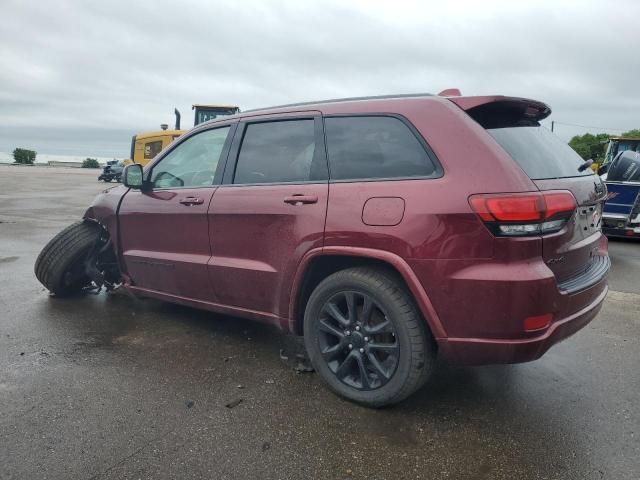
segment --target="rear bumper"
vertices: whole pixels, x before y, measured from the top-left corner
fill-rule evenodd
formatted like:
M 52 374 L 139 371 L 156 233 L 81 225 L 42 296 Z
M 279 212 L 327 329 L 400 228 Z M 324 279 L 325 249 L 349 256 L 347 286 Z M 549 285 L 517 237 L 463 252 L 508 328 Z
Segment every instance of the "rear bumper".
M 603 227 L 602 230 L 605 235 L 611 237 L 623 237 L 627 238 L 632 237 L 640 238 L 640 225 L 635 224 L 637 225 L 633 227 L 623 228 L 613 228 Z
M 620 214 L 605 212 L 604 211 L 602 221 L 603 221 L 602 230 L 605 235 L 615 237 L 640 237 L 640 215 L 635 215 L 631 219 L 629 214 Z
M 550 347 L 575 333 L 586 325 L 597 315 L 601 308 L 608 291 L 606 284 L 606 277 L 602 281 L 590 288 L 595 290 L 600 289 L 601 291 L 590 304 L 567 317 L 557 320 L 541 335 L 523 339 L 488 339 L 466 338 L 452 338 L 440 339 L 438 343 L 441 355 L 452 364 L 471 365 L 518 363 L 532 361 L 541 357 Z

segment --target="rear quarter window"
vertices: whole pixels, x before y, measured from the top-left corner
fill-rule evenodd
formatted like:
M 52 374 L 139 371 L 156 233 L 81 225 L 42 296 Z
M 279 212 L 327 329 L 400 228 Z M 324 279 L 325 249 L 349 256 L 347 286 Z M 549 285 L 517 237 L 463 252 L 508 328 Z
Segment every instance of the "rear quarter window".
M 325 130 L 331 180 L 354 180 L 429 177 L 439 175 L 437 164 L 433 161 L 420 141 L 408 126 L 398 118 L 387 116 L 360 116 L 348 117 L 325 117 Z

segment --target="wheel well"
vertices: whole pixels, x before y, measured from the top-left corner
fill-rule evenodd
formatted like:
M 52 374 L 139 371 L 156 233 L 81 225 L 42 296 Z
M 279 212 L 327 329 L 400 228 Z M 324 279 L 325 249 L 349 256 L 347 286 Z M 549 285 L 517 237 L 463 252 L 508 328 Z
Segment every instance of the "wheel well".
M 96 225 L 100 232 L 95 244 L 90 254 L 95 257 L 93 261 L 96 265 L 92 265 L 93 268 L 91 273 L 100 277 L 92 277 L 92 281 L 98 279 L 101 284 L 106 281 L 112 284 L 120 283 L 121 279 L 121 274 L 119 266 L 117 253 L 109 231 L 105 225 L 96 220 L 87 218 L 83 221 Z
M 406 287 L 406 283 L 398 271 L 390 264 L 382 260 L 367 257 L 340 255 L 321 255 L 311 260 L 305 271 L 297 297 L 293 314 L 295 321 L 295 334 L 302 335 L 303 331 L 304 312 L 308 301 L 313 291 L 321 281 L 330 275 L 339 271 L 354 267 L 370 267 L 385 271 L 394 277 Z

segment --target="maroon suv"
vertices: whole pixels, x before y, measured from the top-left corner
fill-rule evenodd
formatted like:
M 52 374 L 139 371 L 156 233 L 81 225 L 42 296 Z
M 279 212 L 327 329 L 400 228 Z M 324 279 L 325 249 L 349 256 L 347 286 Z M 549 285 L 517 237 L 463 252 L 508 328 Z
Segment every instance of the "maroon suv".
M 46 245 L 35 264 L 36 277 L 54 294 L 63 295 L 94 287 L 121 285 L 134 294 L 262 321 L 303 337 L 310 360 L 329 387 L 342 396 L 370 407 L 399 402 L 424 384 L 432 369 L 437 351 L 448 362 L 472 365 L 537 360 L 549 347 L 585 326 L 598 313 L 607 292 L 608 244 L 599 227 L 605 186 L 577 154 L 538 123 L 551 113 L 546 104 L 524 98 L 400 95 L 318 102 L 255 110 L 200 125 L 175 141 L 144 169 L 136 163 L 125 168 L 124 184 L 100 194 L 81 221 L 67 228 Z

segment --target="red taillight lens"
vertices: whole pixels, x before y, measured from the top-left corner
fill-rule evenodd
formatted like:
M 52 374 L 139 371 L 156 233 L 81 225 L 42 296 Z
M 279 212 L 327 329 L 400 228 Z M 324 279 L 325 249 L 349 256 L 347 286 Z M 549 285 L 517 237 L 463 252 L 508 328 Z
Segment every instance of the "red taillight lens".
M 576 201 L 570 191 L 548 191 L 546 192 L 532 192 L 513 194 L 486 194 L 474 195 L 469 198 L 469 202 L 472 208 L 496 235 L 537 235 L 554 231 L 561 229 L 576 208 Z
M 535 194 L 530 195 L 483 195 L 471 196 L 470 201 L 471 205 L 474 209 L 481 217 L 484 221 L 537 221 L 543 219 L 544 204 L 541 197 Z
M 545 205 L 545 219 L 548 219 L 560 214 L 574 211 L 576 207 L 576 202 L 574 196 L 569 192 L 550 192 L 548 193 L 543 193 Z

